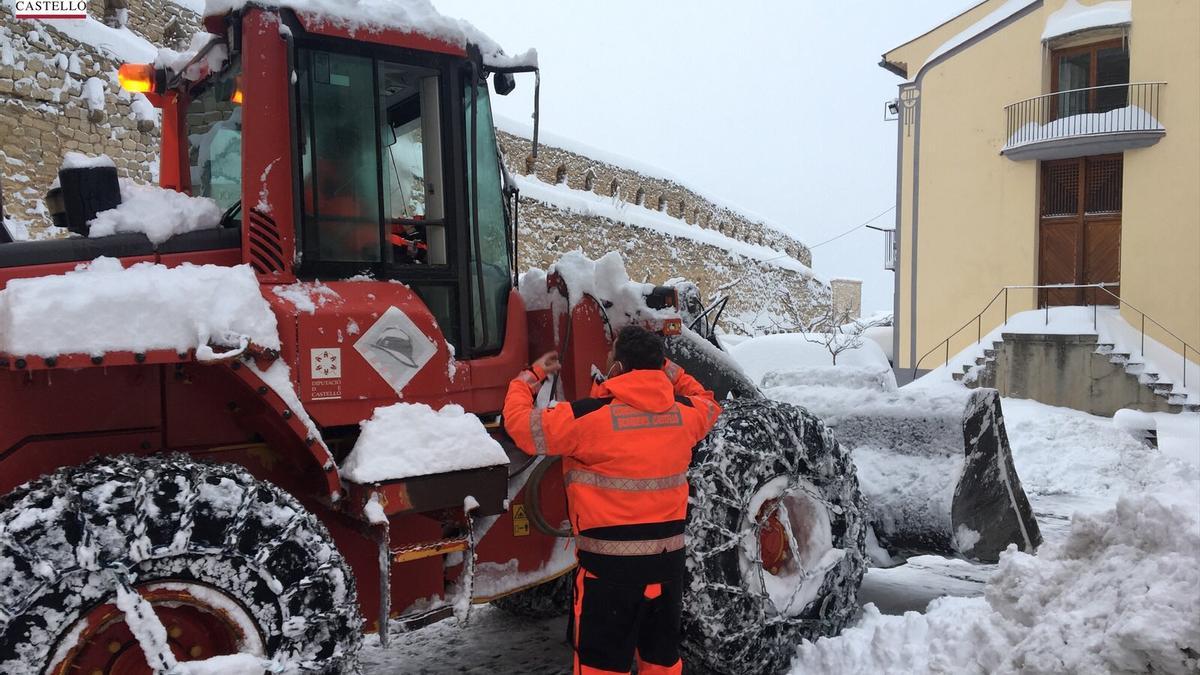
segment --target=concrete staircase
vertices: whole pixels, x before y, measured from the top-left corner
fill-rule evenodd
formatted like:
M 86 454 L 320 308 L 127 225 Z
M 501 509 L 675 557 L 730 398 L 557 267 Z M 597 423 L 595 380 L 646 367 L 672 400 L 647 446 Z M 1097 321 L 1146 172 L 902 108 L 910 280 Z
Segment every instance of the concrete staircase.
M 1000 340 L 983 349 L 982 355 L 951 376 L 969 387 L 989 387 L 999 389 L 1002 395 L 1033 399 L 1049 404 L 1069 407 L 1109 417 L 1118 409 L 1127 408 L 1149 412 L 1200 412 L 1200 403 L 1188 402 L 1186 393 L 1175 391 L 1175 384 L 1150 371 L 1137 356 L 1117 351 L 1113 344 L 1100 342 L 1095 334 L 1082 335 L 1003 333 Z

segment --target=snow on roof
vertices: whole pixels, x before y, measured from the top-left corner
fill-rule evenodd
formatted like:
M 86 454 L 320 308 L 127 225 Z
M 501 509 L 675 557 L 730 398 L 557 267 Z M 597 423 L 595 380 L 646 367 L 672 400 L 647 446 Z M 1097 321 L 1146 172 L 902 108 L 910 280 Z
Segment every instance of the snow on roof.
M 1067 0 L 1063 7 L 1048 16 L 1041 39 L 1045 41 L 1061 36 L 1088 29 L 1113 26 L 1127 25 L 1132 22 L 1132 4 L 1130 0 L 1112 0 L 1089 6 L 1082 5 L 1076 0 Z
M 236 349 L 248 342 L 267 349 L 280 349 L 276 319 L 260 291 L 257 279 L 250 266 L 183 265 L 171 268 L 145 261 L 124 269 L 119 259 L 102 257 L 64 274 L 11 280 L 0 294 L 0 352 L 15 356 L 30 355 L 45 357 L 79 353 L 95 355 L 120 351 L 141 352 L 166 348 L 181 352 L 215 345 Z
M 334 25 L 348 29 L 352 33 L 360 30 L 368 33 L 391 29 L 417 34 L 464 48 L 470 43 L 478 46 L 486 64 L 498 66 L 515 65 L 515 57 L 505 57 L 500 45 L 467 21 L 442 15 L 429 0 L 278 0 L 268 0 L 265 4 L 321 16 Z M 254 0 L 207 0 L 204 12 L 205 16 L 220 15 L 239 10 Z M 520 56 L 536 59 L 536 52 L 531 50 Z
M 709 196 L 708 191 L 701 189 L 666 170 L 638 160 L 592 146 L 574 139 L 539 129 L 539 144 L 558 148 L 599 162 L 626 169 L 645 176 L 672 182 L 700 196 L 708 202 L 737 214 L 749 220 L 789 236 L 795 237 L 779 224 L 752 211 L 727 201 Z M 528 139 L 532 139 L 532 125 L 500 115 L 493 115 L 496 128 L 507 133 Z
M 930 54 L 922 68 L 942 55 L 947 53 L 983 33 L 1040 0 L 1007 0 L 1002 5 L 942 44 Z
M 101 237 L 121 233 L 144 233 L 156 246 L 179 234 L 219 227 L 222 211 L 215 201 L 206 197 L 193 197 L 180 192 L 151 185 L 138 184 L 128 179 L 120 179 L 120 188 L 122 203 L 115 208 L 98 213 L 90 222 L 89 237 Z
M 689 224 L 663 212 L 582 190 L 576 190 L 561 184 L 548 184 L 533 176 L 513 175 L 513 181 L 523 195 L 570 212 L 606 218 L 629 225 L 653 230 L 670 236 L 681 237 L 720 248 L 733 254 L 764 262 L 809 276 L 815 276 L 810 268 L 788 254 L 767 246 L 742 242 L 718 231 Z
M 368 483 L 507 464 L 507 454 L 475 415 L 467 413 L 461 405 L 451 404 L 436 411 L 426 404 L 397 403 L 375 409 L 372 418 L 361 423 L 361 433 L 341 469 L 342 477 L 358 483 Z

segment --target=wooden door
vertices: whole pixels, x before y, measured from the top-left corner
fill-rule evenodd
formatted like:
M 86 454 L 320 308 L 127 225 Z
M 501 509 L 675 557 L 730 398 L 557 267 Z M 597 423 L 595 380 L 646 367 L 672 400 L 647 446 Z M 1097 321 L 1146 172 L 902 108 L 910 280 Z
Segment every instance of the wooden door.
M 1043 162 L 1039 231 L 1039 285 L 1105 283 L 1113 294 L 1119 295 L 1121 214 L 1122 156 L 1118 154 Z M 1039 305 L 1116 304 L 1115 298 L 1104 291 L 1093 289 L 1042 289 L 1039 294 Z

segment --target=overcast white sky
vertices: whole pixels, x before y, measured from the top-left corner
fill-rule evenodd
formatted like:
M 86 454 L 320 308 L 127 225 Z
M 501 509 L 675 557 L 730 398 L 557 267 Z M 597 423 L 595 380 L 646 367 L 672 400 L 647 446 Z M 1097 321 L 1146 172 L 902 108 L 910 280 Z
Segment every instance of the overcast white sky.
M 895 198 L 895 122 L 882 121 L 884 102 L 895 97 L 900 79 L 877 66 L 881 54 L 976 4 L 979 0 L 840 0 L 832 3 L 813 0 L 675 0 L 667 2 L 620 0 L 592 3 L 533 0 L 482 3 L 477 0 L 433 0 L 443 13 L 469 20 L 514 54 L 536 46 L 542 71 L 542 129 L 662 168 L 708 194 L 769 218 L 813 246 L 859 224 L 893 205 Z M 883 234 L 866 228 L 813 250 L 814 268 L 826 277 L 845 276 L 863 279 L 863 312 L 892 308 L 893 273 L 883 270 Z M 532 77 L 519 78 L 518 91 L 495 102 L 499 114 L 526 121 L 532 108 Z M 890 212 L 873 224 L 891 228 L 894 216 Z

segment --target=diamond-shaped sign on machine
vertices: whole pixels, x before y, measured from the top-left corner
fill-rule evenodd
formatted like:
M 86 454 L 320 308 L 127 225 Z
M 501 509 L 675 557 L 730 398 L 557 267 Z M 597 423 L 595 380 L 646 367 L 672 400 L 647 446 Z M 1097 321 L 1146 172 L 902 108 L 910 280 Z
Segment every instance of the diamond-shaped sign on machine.
M 401 393 L 403 389 L 438 351 L 435 343 L 419 329 L 403 311 L 393 305 L 355 342 L 354 347 L 397 393 Z

